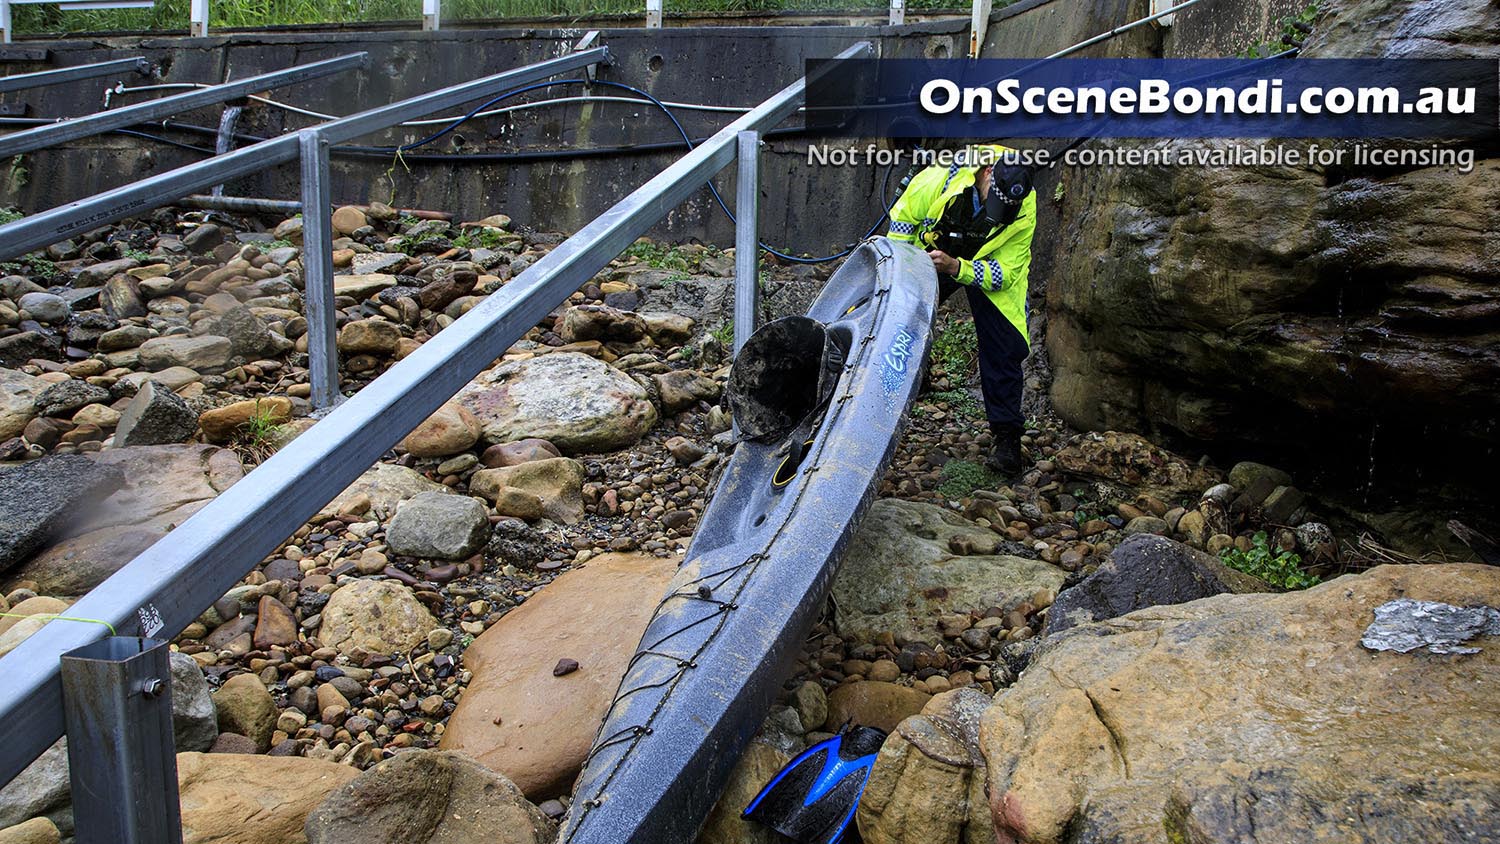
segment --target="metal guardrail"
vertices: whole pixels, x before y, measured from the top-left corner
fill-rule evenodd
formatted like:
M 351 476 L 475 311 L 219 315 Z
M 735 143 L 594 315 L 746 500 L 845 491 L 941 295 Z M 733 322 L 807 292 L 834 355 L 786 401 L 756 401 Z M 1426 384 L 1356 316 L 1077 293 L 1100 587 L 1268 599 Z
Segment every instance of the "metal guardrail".
M 77 81 L 133 71 L 145 75 L 150 74 L 150 64 L 145 58 L 138 57 L 16 75 L 0 78 L 0 93 L 4 93 Z
M 201 107 L 216 104 L 257 92 L 321 78 L 354 69 L 369 67 L 368 53 L 359 52 L 207 87 L 130 106 L 66 120 L 0 137 L 0 159 L 11 156 L 162 118 Z
M 122 636 L 169 638 L 177 634 L 394 445 L 648 229 L 735 159 L 744 133 L 763 133 L 794 113 L 803 100 L 808 80 L 801 78 L 721 130 L 598 217 L 331 412 L 306 433 L 283 448 L 73 605 L 70 616 L 108 622 Z M 0 661 L 0 672 L 8 679 L 0 694 L 0 784 L 12 779 L 64 732 L 63 694 L 59 676 L 59 657 L 101 638 L 100 625 L 56 620 L 44 626 Z M 839 59 L 873 54 L 871 43 L 862 42 L 840 53 Z M 332 142 L 340 133 L 323 128 L 320 139 Z M 737 285 L 757 283 L 753 274 L 736 280 Z M 343 131 L 355 131 L 369 124 L 357 121 Z M 753 224 L 754 214 L 740 215 Z

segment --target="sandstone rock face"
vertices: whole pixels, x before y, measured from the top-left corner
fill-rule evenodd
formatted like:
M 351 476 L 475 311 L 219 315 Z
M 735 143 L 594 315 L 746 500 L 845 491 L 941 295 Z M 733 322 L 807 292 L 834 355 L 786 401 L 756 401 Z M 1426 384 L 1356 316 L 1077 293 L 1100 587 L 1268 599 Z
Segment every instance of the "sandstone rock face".
M 363 844 L 374 841 L 404 842 L 408 844 L 454 844 L 483 841 L 498 844 L 549 844 L 556 835 L 556 825 L 525 798 L 514 784 L 463 754 L 443 751 L 413 751 L 400 754 L 373 767 L 336 790 L 308 816 L 305 826 L 308 844 Z
M 1500 731 L 1494 730 L 1495 698 L 1477 679 L 1500 673 L 1500 642 L 1479 638 L 1480 654 L 1459 657 L 1369 652 L 1359 641 L 1377 606 L 1401 596 L 1460 605 L 1500 605 L 1500 568 L 1455 564 L 1382 567 L 1294 593 L 1211 597 L 1190 603 L 1149 609 L 1049 638 L 1032 665 L 983 715 L 979 742 L 989 770 L 990 806 L 1002 841 L 1221 842 L 1479 840 L 1500 835 Z
M 574 524 L 583 517 L 582 484 L 586 473 L 582 464 L 570 458 L 560 457 L 533 461 L 500 468 L 479 470 L 471 477 L 470 488 L 475 493 L 497 502 L 507 490 L 519 490 L 536 497 L 540 503 L 540 515 L 567 524 Z
M 657 422 L 657 412 L 643 388 L 625 374 L 590 356 L 569 352 L 559 352 L 501 365 L 482 374 L 455 397 L 479 418 L 486 442 L 497 443 L 534 437 L 547 440 L 567 454 L 609 451 L 633 445 Z
M 474 676 L 449 721 L 440 747 L 464 752 L 513 781 L 531 800 L 566 794 L 583 763 L 604 714 L 655 605 L 667 587 L 679 561 L 646 555 L 605 554 L 591 560 L 585 567 L 565 573 L 483 633 L 464 653 L 464 664 Z M 577 659 L 581 668 L 558 678 L 552 674 L 561 658 Z
M 1004 555 L 955 555 L 950 549 L 950 541 L 967 538 L 996 547 L 997 535 L 935 505 L 891 499 L 877 499 L 862 524 L 835 581 L 834 590 L 839 632 L 846 637 L 869 640 L 886 631 L 906 640 L 936 643 L 941 639 L 933 622 L 941 614 L 987 609 L 993 605 L 1008 610 L 1043 589 L 1059 589 L 1066 575 L 1064 571 L 1045 562 Z
M 334 592 L 324 609 L 320 638 L 326 645 L 346 654 L 356 648 L 375 654 L 388 654 L 409 649 L 424 641 L 437 622 L 426 608 L 406 586 L 391 581 L 361 580 L 351 582 Z
M 979 753 L 979 722 L 992 700 L 976 688 L 963 688 L 937 695 L 918 714 L 904 719 L 881 748 L 860 803 L 857 817 L 861 838 L 868 844 L 927 844 L 931 842 L 953 842 L 957 844 L 994 844 L 996 837 L 984 792 L 986 772 L 983 756 Z
M 1500 416 L 1500 394 L 1488 386 L 1500 381 L 1500 332 L 1493 314 L 1500 312 L 1500 158 L 1488 157 L 1464 175 L 1444 167 L 1386 169 L 1346 165 L 1336 172 L 1313 166 L 1093 168 L 1068 183 L 1047 294 L 1047 345 L 1055 377 L 1050 393 L 1058 413 L 1076 428 L 1143 431 L 1154 439 L 1205 444 L 1254 443 L 1259 451 L 1302 454 L 1311 464 L 1359 474 L 1378 466 L 1375 483 L 1396 490 L 1437 464 L 1471 490 L 1484 490 L 1500 468 L 1492 421 Z M 1428 4 L 1395 0 L 1335 0 L 1326 4 L 1301 57 L 1349 56 L 1414 58 L 1500 55 L 1500 8 L 1483 0 L 1460 0 L 1436 12 Z M 1144 141 L 1145 146 L 1215 148 L 1236 141 Z M 1308 144 L 1339 145 L 1326 139 L 1286 141 L 1305 155 Z
M 1112 618 L 1147 607 L 1178 604 L 1227 592 L 1240 593 L 1270 591 L 1270 587 L 1258 579 L 1227 567 L 1213 556 L 1160 536 L 1138 535 L 1129 538 L 1110 553 L 1109 559 L 1081 583 L 1060 593 L 1049 611 L 1043 633 L 1049 635 L 1078 625 Z
M 303 827 L 309 813 L 332 791 L 355 777 L 360 772 L 349 766 L 307 758 L 228 754 L 178 753 L 177 762 L 184 844 L 306 844 Z

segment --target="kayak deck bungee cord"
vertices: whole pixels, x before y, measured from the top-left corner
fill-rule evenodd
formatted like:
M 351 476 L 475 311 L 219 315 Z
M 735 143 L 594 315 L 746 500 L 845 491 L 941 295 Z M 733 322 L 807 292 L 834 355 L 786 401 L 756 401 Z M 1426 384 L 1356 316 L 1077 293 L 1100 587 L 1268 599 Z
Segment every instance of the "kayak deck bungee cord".
M 936 306 L 937 280 L 929 256 L 914 246 L 876 237 L 861 244 L 826 284 L 805 317 L 790 317 L 766 325 L 744 345 L 731 376 L 730 399 L 741 436 L 679 570 L 658 605 L 626 670 L 575 787 L 574 798 L 559 841 L 563 844 L 692 844 L 745 746 L 759 729 L 806 636 L 822 611 L 839 565 L 888 465 L 920 384 Z

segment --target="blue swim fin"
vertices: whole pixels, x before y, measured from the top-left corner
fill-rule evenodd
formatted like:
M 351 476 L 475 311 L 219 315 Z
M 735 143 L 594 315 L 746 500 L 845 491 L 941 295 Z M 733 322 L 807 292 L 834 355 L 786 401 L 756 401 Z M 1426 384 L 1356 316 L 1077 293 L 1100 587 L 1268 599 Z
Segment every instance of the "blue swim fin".
M 742 813 L 744 818 L 756 821 L 801 844 L 838 844 L 852 821 L 877 754 L 886 736 L 882 730 L 868 727 L 854 727 L 810 748 L 788 763 L 761 791 Z

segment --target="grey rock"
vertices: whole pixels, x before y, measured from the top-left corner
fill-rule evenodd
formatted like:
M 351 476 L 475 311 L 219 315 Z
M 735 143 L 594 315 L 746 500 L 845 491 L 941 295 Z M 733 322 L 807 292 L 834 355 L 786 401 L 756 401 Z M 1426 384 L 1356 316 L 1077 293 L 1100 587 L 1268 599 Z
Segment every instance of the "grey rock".
M 1266 520 L 1274 524 L 1289 524 L 1294 516 L 1305 500 L 1305 495 L 1294 487 L 1288 486 L 1277 486 L 1262 504 L 1262 510 Z
M 125 275 L 118 275 L 106 281 L 100 292 L 100 305 L 107 314 L 118 319 L 142 316 L 146 314 L 147 310 L 140 294 L 139 282 L 132 277 Z
M 36 460 L 5 471 L 0 477 L 0 573 L 23 561 L 40 548 L 54 532 L 58 530 L 83 508 L 110 495 L 124 483 L 124 473 L 116 468 L 98 465 L 91 459 L 78 455 L 55 455 Z
M 227 338 L 213 335 L 194 337 L 176 335 L 151 339 L 139 348 L 141 366 L 154 371 L 176 366 L 183 366 L 199 371 L 223 367 L 228 361 L 232 353 L 232 344 Z
M 34 817 L 66 815 L 68 827 L 71 831 L 70 786 L 66 737 L 54 744 L 12 781 L 0 789 L 0 829 L 15 825 Z
M 188 655 L 175 652 L 170 655 L 173 728 L 176 752 L 206 751 L 212 746 L 219 733 L 216 711 L 211 696 L 207 680 L 197 663 Z
M 36 399 L 36 411 L 41 416 L 65 416 L 87 404 L 109 402 L 110 394 L 108 389 L 83 381 L 74 379 L 53 384 L 45 389 Z
M 25 276 L 12 275 L 0 278 L 0 298 L 6 298 L 16 301 L 28 293 L 35 292 L 45 292 L 45 288 L 33 282 Z
M 292 343 L 270 331 L 266 323 L 246 305 L 239 305 L 227 311 L 220 317 L 215 326 L 215 333 L 228 339 L 234 354 L 248 358 L 269 357 L 289 349 Z
M 1239 594 L 1270 591 L 1268 586 L 1256 578 L 1228 568 L 1213 556 L 1164 537 L 1145 534 L 1129 537 L 1115 549 L 1097 571 L 1075 586 L 1060 592 L 1048 613 L 1043 636 L 1058 633 L 1078 625 L 1117 617 L 1146 607 L 1178 604 L 1228 592 Z
M 171 444 L 183 442 L 198 431 L 198 415 L 178 396 L 165 386 L 155 381 L 148 381 L 143 384 L 122 414 L 115 431 L 115 447 Z
M 209 251 L 225 241 L 225 232 L 218 226 L 211 223 L 205 223 L 192 230 L 182 238 L 183 245 L 193 252 L 201 254 Z
M 153 337 L 154 333 L 147 327 L 135 325 L 125 325 L 100 335 L 98 339 L 96 346 L 100 352 L 110 352 L 134 349 Z
M 299 257 L 300 253 L 296 247 L 278 247 L 266 253 L 268 259 L 279 266 L 284 267 L 289 263 Z
M 1233 466 L 1229 474 L 1229 483 L 1237 489 L 1243 490 L 1255 485 L 1260 481 L 1268 481 L 1271 488 L 1290 485 L 1292 481 L 1290 474 L 1282 470 L 1263 464 L 1250 461 L 1243 461 Z
M 1005 554 L 955 554 L 950 548 L 968 539 L 973 546 L 995 541 L 995 533 L 936 505 L 892 499 L 878 499 L 859 528 L 835 580 L 833 592 L 840 635 L 853 641 L 872 641 L 887 631 L 900 640 L 933 644 L 942 641 L 934 621 L 940 615 L 997 607 L 1010 610 L 1043 589 L 1058 590 L 1066 577 L 1064 570 L 1044 562 Z
M 329 795 L 308 817 L 304 829 L 309 844 L 365 844 L 372 841 L 400 841 L 406 844 L 445 844 L 449 842 L 485 841 L 497 844 L 545 844 L 555 837 L 555 823 L 536 807 L 527 801 L 515 784 L 464 755 L 446 751 L 412 751 L 399 754 L 367 770 Z
M 36 319 L 42 322 L 51 323 L 60 323 L 66 320 L 71 313 L 71 309 L 67 301 L 59 296 L 43 292 L 30 292 L 20 297 L 18 304 Z
M 17 367 L 34 358 L 53 359 L 60 353 L 62 346 L 61 337 L 53 333 L 30 330 L 0 338 L 0 367 Z
M 122 258 L 97 264 L 85 268 L 79 272 L 75 280 L 75 287 L 98 286 L 104 284 L 110 278 L 140 266 L 140 262 L 130 258 Z
M 1480 648 L 1463 644 L 1479 636 L 1500 636 L 1500 610 L 1487 606 L 1460 607 L 1441 602 L 1401 598 L 1382 604 L 1374 609 L 1375 620 L 1367 627 L 1361 638 L 1361 646 L 1373 651 L 1393 651 L 1407 653 L 1424 648 L 1435 655 L 1469 655 L 1479 653 Z
M 466 558 L 478 550 L 485 542 L 489 529 L 486 506 L 472 498 L 442 493 L 423 493 L 401 504 L 387 527 L 386 541 L 393 553 L 416 557 L 458 560 Z

